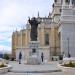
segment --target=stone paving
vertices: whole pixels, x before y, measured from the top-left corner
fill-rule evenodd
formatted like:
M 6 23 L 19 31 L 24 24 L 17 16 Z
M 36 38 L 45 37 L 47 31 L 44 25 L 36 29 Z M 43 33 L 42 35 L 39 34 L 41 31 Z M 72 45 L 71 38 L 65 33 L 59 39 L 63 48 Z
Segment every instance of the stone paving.
M 5 74 L 0 74 L 3 75 L 75 75 L 75 72 L 70 73 L 72 72 L 58 72 L 46 73 L 15 73 L 9 72 Z
M 52 62 L 44 64 L 38 65 L 28 65 L 22 64 L 18 64 L 18 62 L 14 62 L 12 63 L 11 61 L 10 65 L 14 66 L 13 67 L 10 71 L 16 73 L 43 73 L 56 72 L 61 71 L 61 69 L 58 69 L 60 68 L 56 65 L 59 63 L 55 62 Z
M 18 72 L 9 72 L 4 74 L 0 74 L 0 75 L 75 75 L 75 72 L 22 73 L 22 72 L 20 73 L 20 72 L 18 73 Z M 25 69 L 24 67 L 26 66 L 24 64 L 18 64 L 18 62 L 10 62 L 9 64 L 11 64 L 13 66 L 13 69 L 12 70 L 21 70 L 21 71 Z M 50 67 L 51 66 L 51 70 L 53 68 L 53 69 L 56 69 L 54 67 L 56 67 L 57 64 L 57 62 L 47 63 L 47 64 L 45 64 L 45 68 Z M 38 66 L 37 65 L 35 65 L 38 68 Z M 30 67 L 28 67 L 28 70 Z M 32 67 L 32 65 L 30 65 Z M 35 68 L 32 68 L 35 69 Z M 44 66 L 43 64 L 42 64 Z M 49 66 L 49 65 L 51 65 Z M 46 67 L 46 66 L 48 66 Z M 42 68 L 44 68 L 42 67 Z

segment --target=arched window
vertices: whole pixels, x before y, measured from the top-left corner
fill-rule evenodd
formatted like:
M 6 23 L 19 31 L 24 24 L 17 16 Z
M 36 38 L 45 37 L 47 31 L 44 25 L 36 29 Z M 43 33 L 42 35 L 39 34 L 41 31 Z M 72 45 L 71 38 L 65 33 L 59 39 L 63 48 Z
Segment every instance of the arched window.
M 49 45 L 49 34 L 47 32 L 45 35 L 45 45 Z

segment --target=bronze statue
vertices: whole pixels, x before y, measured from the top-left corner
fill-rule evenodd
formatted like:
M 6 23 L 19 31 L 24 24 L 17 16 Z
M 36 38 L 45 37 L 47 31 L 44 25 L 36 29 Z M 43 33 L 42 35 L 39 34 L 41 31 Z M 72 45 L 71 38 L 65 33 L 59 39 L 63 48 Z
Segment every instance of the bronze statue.
M 38 22 L 38 20 L 34 17 L 30 20 L 30 17 L 29 19 L 29 20 L 28 20 L 31 26 L 31 34 L 30 32 L 31 41 L 37 41 L 37 30 L 38 24 L 40 24 L 40 22 Z

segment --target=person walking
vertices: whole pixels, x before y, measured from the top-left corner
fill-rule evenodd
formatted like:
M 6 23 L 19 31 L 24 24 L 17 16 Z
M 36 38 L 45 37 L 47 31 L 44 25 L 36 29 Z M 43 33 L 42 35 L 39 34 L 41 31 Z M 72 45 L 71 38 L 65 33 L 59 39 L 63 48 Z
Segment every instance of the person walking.
M 41 59 L 43 63 L 44 58 L 43 51 L 41 54 Z
M 21 64 L 22 55 L 20 51 L 19 56 L 19 64 Z

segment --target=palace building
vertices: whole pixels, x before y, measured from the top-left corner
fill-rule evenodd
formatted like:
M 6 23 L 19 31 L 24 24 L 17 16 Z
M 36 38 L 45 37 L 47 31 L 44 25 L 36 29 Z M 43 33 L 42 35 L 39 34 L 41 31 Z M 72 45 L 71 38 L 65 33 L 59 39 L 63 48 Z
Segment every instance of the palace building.
M 44 56 L 44 61 L 48 61 L 52 59 L 51 58 L 54 56 L 57 56 L 63 53 L 66 55 L 64 56 L 68 56 L 70 54 L 71 56 L 75 56 L 75 10 L 74 6 L 75 4 L 75 0 L 54 0 L 54 2 L 52 6 L 53 8 L 52 13 L 49 13 L 48 17 L 41 17 L 38 15 L 37 19 L 42 22 L 38 25 L 38 40 L 40 44 L 40 51 L 39 49 L 40 57 L 42 52 Z M 12 54 L 14 58 L 16 58 L 17 61 L 18 59 L 19 54 L 21 51 L 22 55 L 22 60 L 26 61 L 29 57 L 29 50 L 30 34 L 31 28 L 28 22 L 26 25 L 26 29 L 21 29 L 23 30 L 13 32 L 12 37 Z

